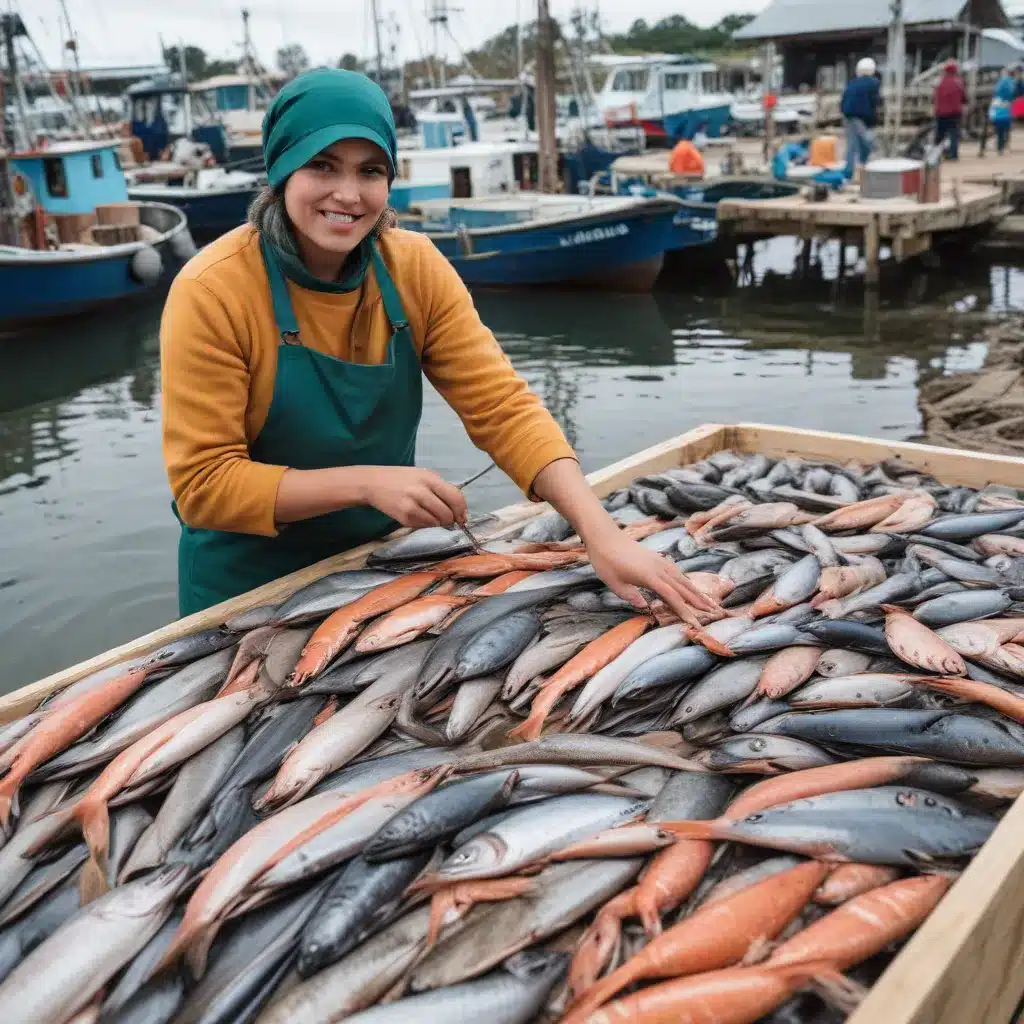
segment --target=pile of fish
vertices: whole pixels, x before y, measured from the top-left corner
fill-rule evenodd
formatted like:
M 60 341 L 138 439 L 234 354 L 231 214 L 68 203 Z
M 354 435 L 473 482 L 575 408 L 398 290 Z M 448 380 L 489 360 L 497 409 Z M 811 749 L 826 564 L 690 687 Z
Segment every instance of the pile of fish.
M 329 575 L 285 599 L 73 683 L 0 732 L 0 1020 L 45 1024 L 432 1022 L 835 1022 L 845 1020 L 906 938 L 924 921 L 1024 787 L 1024 502 L 1014 489 L 949 487 L 892 459 L 869 468 L 726 452 L 642 478 L 603 500 L 623 531 L 679 566 L 686 600 L 633 608 L 600 583 L 569 523 L 551 512 L 480 548 L 463 531 L 417 530 L 376 549 L 366 568 Z

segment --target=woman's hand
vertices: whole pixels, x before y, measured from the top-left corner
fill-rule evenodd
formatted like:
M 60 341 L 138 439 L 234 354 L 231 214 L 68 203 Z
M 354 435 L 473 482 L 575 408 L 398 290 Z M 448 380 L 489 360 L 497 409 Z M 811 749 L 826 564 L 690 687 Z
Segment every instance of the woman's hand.
M 362 493 L 361 503 L 375 508 L 399 522 L 402 526 L 416 528 L 441 526 L 450 527 L 457 523 L 464 523 L 469 513 L 462 491 L 431 470 L 409 467 L 369 466 L 360 468 Z
M 693 621 L 693 610 L 711 610 L 716 606 L 689 582 L 681 571 L 668 558 L 645 547 L 624 535 L 613 522 L 610 529 L 600 529 L 595 536 L 584 539 L 591 562 L 602 581 L 615 593 L 639 610 L 645 609 L 649 603 L 639 588 L 654 592 L 683 621 Z
M 282 478 L 276 498 L 275 521 L 281 525 L 352 507 L 372 506 L 407 527 L 453 526 L 456 522 L 464 523 L 469 513 L 461 491 L 431 470 L 409 467 L 377 466 L 352 466 L 315 470 L 287 470 Z

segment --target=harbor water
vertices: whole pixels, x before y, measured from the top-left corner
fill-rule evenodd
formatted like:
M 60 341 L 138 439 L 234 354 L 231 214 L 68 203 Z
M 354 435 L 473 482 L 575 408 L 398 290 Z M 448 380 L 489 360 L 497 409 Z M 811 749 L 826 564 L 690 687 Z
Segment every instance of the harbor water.
M 879 302 L 866 303 L 854 281 L 837 290 L 828 261 L 801 281 L 793 275 L 794 243 L 783 239 L 758 258 L 753 281 L 691 279 L 686 272 L 652 294 L 626 296 L 585 292 L 477 293 L 477 307 L 513 362 L 559 421 L 588 471 L 705 422 L 756 421 L 906 439 L 920 431 L 917 389 L 930 376 L 979 366 L 985 355 L 983 328 L 998 316 L 1024 308 L 1024 271 L 973 261 L 940 271 L 915 270 L 885 283 Z M 160 451 L 159 302 L 0 339 L 0 645 L 3 667 L 0 690 L 8 691 L 163 625 L 176 617 L 175 589 L 177 528 Z M 418 449 L 419 462 L 454 480 L 469 476 L 489 461 L 468 440 L 453 411 L 428 387 Z M 506 476 L 494 470 L 466 491 L 472 512 L 481 513 L 522 498 Z

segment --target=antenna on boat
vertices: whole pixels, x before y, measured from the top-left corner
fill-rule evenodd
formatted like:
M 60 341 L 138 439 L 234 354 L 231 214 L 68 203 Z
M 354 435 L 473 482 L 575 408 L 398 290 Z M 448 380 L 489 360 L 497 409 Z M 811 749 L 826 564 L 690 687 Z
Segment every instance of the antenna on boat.
M 377 0 L 370 0 L 370 5 L 375 41 L 378 85 L 382 85 L 383 73 L 383 56 L 381 43 L 380 26 L 380 19 L 377 4 Z
M 446 83 L 446 59 L 439 54 L 439 34 L 448 30 L 448 22 L 451 11 L 446 0 L 432 0 L 431 12 L 428 16 L 428 20 L 433 27 L 435 60 L 438 60 L 439 87 L 444 87 Z
M 31 149 L 31 141 L 28 134 L 28 127 L 26 110 L 27 106 L 23 83 L 19 74 L 15 38 L 28 34 L 21 17 L 12 10 L 0 14 L 0 24 L 3 34 L 7 67 L 7 74 L 14 96 L 16 115 L 12 128 L 12 147 L 15 151 Z

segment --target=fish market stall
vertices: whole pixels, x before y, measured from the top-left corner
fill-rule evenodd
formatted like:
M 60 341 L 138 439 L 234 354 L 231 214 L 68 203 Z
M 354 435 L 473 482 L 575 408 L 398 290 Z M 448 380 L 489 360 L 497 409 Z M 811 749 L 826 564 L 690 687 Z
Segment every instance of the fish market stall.
M 456 531 L 402 531 L 187 618 L 0 699 L 0 824 L 0 1019 L 64 1022 L 102 1007 L 102 1021 L 450 1021 L 489 1014 L 507 1021 L 682 1021 L 695 1012 L 735 1024 L 822 1018 L 857 1024 L 1004 1024 L 1024 991 L 1024 618 L 1024 459 L 754 424 L 700 426 L 588 477 L 622 528 L 685 572 L 685 599 L 675 613 L 659 602 L 637 611 L 599 584 L 568 524 L 541 504 L 512 505 L 473 525 L 482 551 Z

